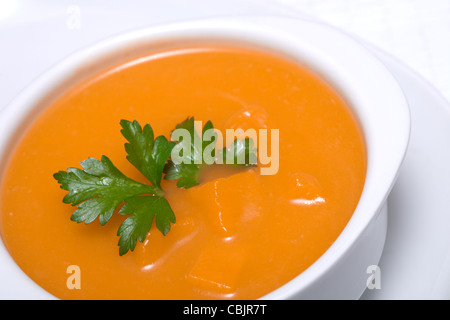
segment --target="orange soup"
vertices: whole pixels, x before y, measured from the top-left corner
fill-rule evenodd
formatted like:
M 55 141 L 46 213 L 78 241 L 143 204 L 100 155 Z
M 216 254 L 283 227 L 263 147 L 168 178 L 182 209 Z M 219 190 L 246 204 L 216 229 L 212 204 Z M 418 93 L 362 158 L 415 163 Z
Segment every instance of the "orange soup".
M 30 126 L 12 153 L 1 181 L 0 198 L 0 231 L 3 242 L 19 267 L 44 289 L 61 299 L 257 299 L 278 288 L 301 273 L 319 258 L 339 236 L 354 212 L 363 188 L 366 169 L 366 154 L 363 136 L 356 120 L 340 95 L 317 75 L 287 59 L 267 53 L 236 47 L 205 47 L 178 49 L 146 56 L 104 71 L 73 87 L 45 109 Z M 68 191 L 62 190 L 52 175 L 57 171 L 79 166 L 80 162 L 91 157 L 98 159 L 104 154 L 126 175 L 143 183 L 149 183 L 127 160 L 119 124 L 121 119 L 151 124 L 155 134 L 170 137 L 170 132 L 189 115 L 206 123 L 209 119 L 217 129 L 224 131 L 228 128 L 279 129 L 279 171 L 271 175 L 261 175 L 257 167 L 230 173 L 218 168 L 201 175 L 201 184 L 188 189 L 178 188 L 175 180 L 162 180 L 162 187 L 177 219 L 165 237 L 153 224 L 145 240 L 125 255 L 119 256 L 117 229 L 127 216 L 115 213 L 104 227 L 97 220 L 89 224 L 73 222 L 69 219 L 76 208 L 61 201 Z M 69 286 L 70 277 L 78 272 L 78 287 Z

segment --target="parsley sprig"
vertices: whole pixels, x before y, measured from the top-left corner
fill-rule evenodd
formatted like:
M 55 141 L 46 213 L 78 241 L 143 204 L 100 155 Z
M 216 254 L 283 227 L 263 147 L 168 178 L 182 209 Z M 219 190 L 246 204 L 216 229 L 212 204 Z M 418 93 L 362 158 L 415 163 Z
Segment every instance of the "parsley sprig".
M 202 167 L 210 164 L 202 161 L 203 152 L 209 142 L 204 142 L 198 151 L 192 143 L 191 163 L 175 164 L 170 158 L 172 150 L 177 143 L 183 143 L 183 141 L 169 141 L 162 135 L 154 138 L 154 133 L 149 123 L 143 127 L 136 121 L 121 120 L 121 133 L 127 141 L 125 147 L 127 160 L 134 166 L 148 179 L 149 183 L 145 184 L 136 181 L 124 175 L 112 162 L 107 156 L 103 155 L 100 160 L 89 158 L 81 162 L 82 169 L 72 168 L 55 173 L 54 177 L 59 183 L 61 188 L 69 192 L 63 199 L 64 203 L 77 207 L 71 217 L 72 221 L 88 224 L 98 219 L 102 226 L 108 222 L 113 214 L 117 209 L 119 214 L 128 216 L 119 227 L 117 234 L 120 238 L 118 243 L 120 256 L 134 250 L 138 240 L 143 243 L 155 220 L 156 227 L 163 235 L 167 234 L 176 220 L 175 215 L 170 206 L 161 187 L 161 181 L 163 177 L 168 180 L 179 180 L 177 186 L 183 188 L 189 188 L 199 184 L 199 177 Z M 232 150 L 236 158 L 243 153 L 249 160 L 255 153 L 251 139 L 235 140 L 231 146 L 219 151 L 217 156 L 223 157 Z M 194 118 L 189 118 L 175 127 L 188 129 L 192 139 L 196 133 L 194 127 Z M 205 124 L 202 133 L 214 127 L 210 121 Z M 247 162 L 243 165 L 254 165 L 254 163 Z M 215 156 L 214 148 L 211 155 Z

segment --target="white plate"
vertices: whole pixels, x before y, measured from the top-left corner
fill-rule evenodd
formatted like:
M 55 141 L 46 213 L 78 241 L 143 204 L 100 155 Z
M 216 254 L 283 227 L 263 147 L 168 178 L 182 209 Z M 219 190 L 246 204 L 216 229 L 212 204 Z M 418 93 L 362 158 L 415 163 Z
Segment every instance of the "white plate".
M 412 127 L 410 147 L 398 180 L 389 199 L 389 212 L 388 233 L 383 255 L 380 262 L 381 278 L 381 289 L 366 290 L 363 299 L 450 299 L 450 293 L 450 149 L 450 106 L 433 88 L 412 71 L 400 62 L 375 48 L 369 47 L 385 64 L 398 80 L 405 92 L 411 106 Z M 61 42 L 53 41 L 48 50 L 35 49 L 32 61 L 25 62 L 34 67 L 31 78 L 62 57 L 68 52 L 112 33 L 106 24 L 102 24 L 103 32 L 89 38 L 89 22 L 86 18 L 83 22 L 83 27 L 76 36 Z M 64 37 L 73 31 L 53 29 L 61 23 L 61 15 L 47 18 L 44 24 L 40 21 L 28 25 L 30 32 L 26 31 L 23 24 L 17 29 L 10 29 L 8 38 L 4 38 L 6 46 L 15 44 L 15 39 L 29 33 L 34 34 L 36 41 L 45 39 L 45 34 L 39 34 L 39 25 L 43 31 L 54 30 Z M 13 288 L 16 281 L 13 271 L 6 269 L 0 260 L 0 299 L 15 299 L 51 298 L 51 296 L 40 296 L 33 293 L 18 292 Z M 9 94 L 30 81 L 30 73 L 25 72 L 7 77 L 0 77 L 0 87 L 12 89 Z M 203 16 L 242 13 L 237 9 L 231 9 L 231 5 L 227 8 L 210 6 Z M 145 15 L 130 15 L 120 22 L 129 29 L 128 20 L 133 27 L 144 23 Z M 152 8 L 152 17 L 158 16 L 158 22 L 173 21 L 173 17 L 168 15 L 170 11 L 164 8 L 158 13 L 158 8 Z M 22 66 L 21 62 L 4 59 L 0 62 L 0 70 L 16 70 L 15 66 Z M 184 18 L 198 17 L 202 16 L 192 10 L 184 12 Z M 264 13 L 264 8 L 258 7 L 256 11 L 247 3 L 247 12 Z M 265 18 L 267 23 L 279 24 L 282 20 Z M 95 13 L 93 8 L 89 13 L 85 7 L 81 7 L 87 16 Z M 11 97 L 6 92 L 1 102 L 7 102 Z M 113 15 L 119 9 L 109 8 L 108 13 Z M 109 26 L 118 25 L 114 19 L 110 19 Z M 267 13 L 279 13 L 273 7 Z M 19 48 L 28 49 L 25 42 Z M 14 52 L 9 52 L 9 58 L 14 57 Z M 55 55 L 51 49 L 59 50 Z M 101 14 L 104 10 L 96 9 Z M 84 32 L 86 39 L 81 36 Z M 7 273 L 9 278 L 3 277 Z
M 398 61 L 374 47 L 370 48 L 385 64 L 395 76 L 406 94 L 411 109 L 411 136 L 409 148 L 397 182 L 388 200 L 388 229 L 386 243 L 380 263 L 381 278 L 381 289 L 366 290 L 363 299 L 450 299 L 450 127 L 450 104 L 431 86 L 413 71 Z

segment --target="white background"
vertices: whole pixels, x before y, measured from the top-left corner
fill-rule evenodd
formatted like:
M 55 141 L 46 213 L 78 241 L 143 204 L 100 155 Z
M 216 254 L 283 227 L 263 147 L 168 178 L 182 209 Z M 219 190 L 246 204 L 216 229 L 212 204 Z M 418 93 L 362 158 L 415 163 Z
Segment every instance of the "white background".
M 439 90 L 450 101 L 450 0 L 278 0 L 270 2 L 283 4 L 288 7 L 317 18 L 343 30 L 354 34 L 388 52 L 419 73 Z

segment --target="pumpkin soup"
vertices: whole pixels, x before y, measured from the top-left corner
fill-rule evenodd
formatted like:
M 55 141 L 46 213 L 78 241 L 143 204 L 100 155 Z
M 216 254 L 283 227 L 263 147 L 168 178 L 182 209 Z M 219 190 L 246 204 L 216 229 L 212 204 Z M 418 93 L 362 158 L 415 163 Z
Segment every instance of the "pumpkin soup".
M 50 105 L 34 120 L 12 152 L 1 182 L 0 197 L 0 231 L 3 242 L 15 261 L 29 277 L 50 293 L 61 299 L 253 299 L 261 297 L 288 282 L 307 268 L 325 252 L 341 233 L 355 210 L 364 185 L 366 162 L 364 139 L 358 124 L 345 102 L 335 90 L 310 70 L 279 56 L 239 47 L 206 46 L 177 49 L 151 54 L 104 71 L 71 88 Z M 149 122 L 155 134 L 169 137 L 176 125 L 189 117 L 214 124 L 215 128 L 224 132 L 228 129 L 276 129 L 279 133 L 278 166 L 275 174 L 261 174 L 259 166 L 230 167 L 224 164 L 201 169 L 198 184 L 181 187 L 171 178 L 158 181 L 175 217 L 165 235 L 153 225 L 147 235 L 126 254 L 118 254 L 118 229 L 127 217 L 116 212 L 102 226 L 97 218 L 89 224 L 72 222 L 70 218 L 76 208 L 61 201 L 67 194 L 52 177 L 56 171 L 78 166 L 82 160 L 106 156 L 123 174 L 137 182 L 148 185 L 146 177 L 128 160 L 120 125 L 122 119 L 137 120 L 143 125 Z

